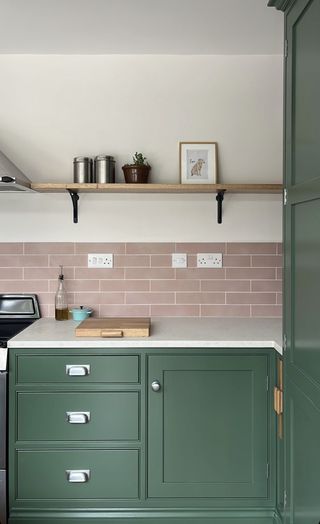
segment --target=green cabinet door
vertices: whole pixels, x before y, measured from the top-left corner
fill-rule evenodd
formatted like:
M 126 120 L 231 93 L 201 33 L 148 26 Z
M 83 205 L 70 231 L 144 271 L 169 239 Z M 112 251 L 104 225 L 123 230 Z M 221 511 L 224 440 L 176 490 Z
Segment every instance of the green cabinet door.
M 267 497 L 268 489 L 267 471 L 268 467 L 268 408 L 267 375 L 268 364 L 266 356 L 250 356 L 238 355 L 222 356 L 218 355 L 182 356 L 155 355 L 148 358 L 148 498 L 165 497 L 195 497 L 262 498 Z M 152 389 L 152 382 L 158 382 L 161 386 L 157 392 Z
M 320 0 L 298 0 L 292 3 L 286 14 L 286 35 L 288 46 L 288 56 L 286 62 L 286 130 L 285 153 L 285 184 L 288 194 L 285 210 L 284 276 L 285 290 L 284 315 L 287 346 L 284 356 L 285 370 L 285 491 L 282 502 L 285 524 L 318 524 L 320 520 L 319 457 L 320 425 L 320 236 L 319 228 L 320 220 L 320 106 L 319 102 L 320 80 Z

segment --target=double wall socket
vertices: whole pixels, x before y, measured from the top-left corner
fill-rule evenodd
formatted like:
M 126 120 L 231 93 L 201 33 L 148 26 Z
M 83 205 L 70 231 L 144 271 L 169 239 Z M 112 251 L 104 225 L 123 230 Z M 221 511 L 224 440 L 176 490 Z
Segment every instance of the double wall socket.
M 223 267 L 222 258 L 222 254 L 220 253 L 198 253 L 197 256 L 197 267 L 217 268 L 221 268 Z
M 88 254 L 88 267 L 91 268 L 113 268 L 113 254 Z

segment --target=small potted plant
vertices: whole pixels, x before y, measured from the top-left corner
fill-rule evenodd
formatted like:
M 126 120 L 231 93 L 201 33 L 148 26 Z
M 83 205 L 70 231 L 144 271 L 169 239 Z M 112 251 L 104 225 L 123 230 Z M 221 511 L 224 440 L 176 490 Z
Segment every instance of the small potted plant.
M 133 163 L 124 165 L 122 169 L 124 173 L 125 181 L 127 183 L 147 183 L 149 174 L 151 167 L 147 161 L 146 157 L 144 157 L 142 153 L 137 153 L 137 151 L 133 157 Z

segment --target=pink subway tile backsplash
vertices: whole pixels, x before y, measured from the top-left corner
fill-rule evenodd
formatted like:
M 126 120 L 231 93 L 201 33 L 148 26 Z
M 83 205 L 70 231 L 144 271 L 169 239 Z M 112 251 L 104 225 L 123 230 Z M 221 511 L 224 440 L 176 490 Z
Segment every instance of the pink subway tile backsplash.
M 150 290 L 150 280 L 126 280 L 100 280 L 100 291 L 110 291 L 108 292 L 116 291 L 131 292 L 135 291 L 140 292 L 145 292 Z
M 163 317 L 199 317 L 200 313 L 200 306 L 198 305 L 151 305 L 151 316 L 158 317 L 158 316 Z
M 220 269 L 210 268 L 188 268 L 186 269 L 181 269 L 177 270 L 177 278 L 180 279 L 193 279 L 191 280 L 198 279 L 200 280 L 205 279 L 225 279 L 225 268 Z
M 79 254 L 98 253 L 106 253 L 121 254 L 125 254 L 125 243 L 75 243 L 75 254 Z
M 226 268 L 226 279 L 234 279 L 241 280 L 239 279 L 248 280 L 264 280 L 268 279 L 273 280 L 276 278 L 276 268 Z
M 214 293 L 202 292 L 200 293 L 177 293 L 176 298 L 176 303 L 179 304 L 225 304 L 226 298 L 225 293 Z
M 24 254 L 74 254 L 75 244 L 73 243 L 67 243 L 63 242 L 59 243 L 49 243 L 44 242 L 40 243 L 24 243 Z
M 226 303 L 229 304 L 276 304 L 276 293 L 259 293 L 252 292 L 248 293 L 226 293 Z
M 172 256 L 170 255 L 151 255 L 151 267 L 171 267 L 172 265 Z
M 14 268 L 8 267 L 10 268 L 4 268 L 0 267 L 0 280 L 8 280 L 6 279 L 13 280 L 19 280 L 23 278 L 23 268 Z
M 281 317 L 282 315 L 282 306 L 280 305 L 255 305 L 251 306 L 251 316 L 254 317 L 272 318 L 277 317 Z
M 10 280 L 0 280 L 0 293 L 36 293 L 36 294 L 48 291 L 48 281 L 44 281 Z
M 0 254 L 22 254 L 23 252 L 23 244 L 21 243 L 6 242 L 4 243 L 0 243 Z
M 129 268 L 125 270 L 125 279 L 147 279 L 151 280 L 164 279 L 175 279 L 175 269 L 169 268 L 153 268 L 149 269 L 137 268 Z
M 129 254 L 170 254 L 175 252 L 175 243 L 126 243 L 126 253 Z
M 176 253 L 191 253 L 195 254 L 200 253 L 205 253 L 209 252 L 214 253 L 225 253 L 226 247 L 226 243 L 176 243 Z
M 265 256 L 260 255 L 256 256 L 252 256 L 252 266 L 255 267 L 282 267 L 282 257 L 280 256 Z
M 115 255 L 114 258 L 114 267 L 116 268 L 145 267 L 150 267 L 150 256 L 148 255 Z
M 129 304 L 175 304 L 175 294 L 166 292 L 156 293 L 151 292 L 149 293 L 141 293 L 135 292 L 137 293 L 126 293 L 126 303 Z
M 277 243 L 227 243 L 227 247 L 226 250 L 227 254 L 242 254 L 246 255 L 251 254 L 264 254 L 262 255 L 270 254 L 275 255 L 277 252 Z
M 113 268 L 109 269 L 110 268 L 97 268 L 99 269 L 91 268 L 75 268 L 75 279 L 90 279 L 109 280 L 114 279 L 118 280 L 120 279 L 124 279 L 125 270 L 122 268 L 116 268 L 118 269 Z
M 234 268 L 243 267 L 250 267 L 251 265 L 251 257 L 248 255 L 225 255 L 223 258 L 223 263 L 224 267 L 236 267 Z
M 83 305 L 93 307 L 95 316 L 146 316 L 235 317 L 280 317 L 282 310 L 282 245 L 277 243 L 86 243 L 0 243 L 0 293 L 32 292 L 38 294 L 43 316 L 54 316 L 54 300 L 60 263 L 64 265 L 65 282 L 68 292 L 69 305 Z M 196 268 L 196 253 L 223 252 L 223 269 Z M 87 268 L 88 253 L 114 253 L 114 267 L 99 269 Z M 172 253 L 186 253 L 188 257 L 188 268 L 172 269 Z
M 282 290 L 282 281 L 280 280 L 255 280 L 257 281 L 252 281 L 251 286 L 251 290 L 254 292 L 281 292 Z
M 150 280 L 151 287 L 151 291 L 186 291 L 193 292 L 200 291 L 200 285 L 201 281 L 199 280 L 173 279 L 171 280 Z
M 48 255 L 15 255 L 14 257 L 11 255 L 0 255 L 0 268 L 5 267 L 48 267 Z
M 219 292 L 217 291 L 221 291 L 228 292 L 226 291 L 239 292 L 246 292 L 250 291 L 250 280 L 229 280 L 223 279 L 225 280 L 201 280 L 201 291 L 203 292 L 214 291 Z
M 25 267 L 24 270 L 24 279 L 27 280 L 31 279 L 46 280 L 50 280 L 52 279 L 57 280 L 59 272 L 59 268 L 40 267 Z M 64 272 L 65 278 L 69 280 L 74 279 L 75 275 L 75 271 L 73 267 L 65 267 Z
M 101 317 L 150 317 L 150 305 L 101 305 L 99 311 Z
M 201 316 L 204 317 L 250 317 L 250 306 L 246 305 L 201 305 Z

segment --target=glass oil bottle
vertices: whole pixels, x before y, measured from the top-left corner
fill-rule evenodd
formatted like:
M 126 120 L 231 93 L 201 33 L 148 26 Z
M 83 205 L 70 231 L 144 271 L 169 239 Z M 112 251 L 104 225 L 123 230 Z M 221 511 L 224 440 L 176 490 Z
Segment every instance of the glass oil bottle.
M 64 266 L 60 265 L 60 273 L 58 279 L 58 286 L 57 291 L 55 297 L 55 319 L 59 321 L 64 320 L 68 320 L 69 316 L 69 313 L 67 299 L 67 294 L 64 283 L 63 267 Z

